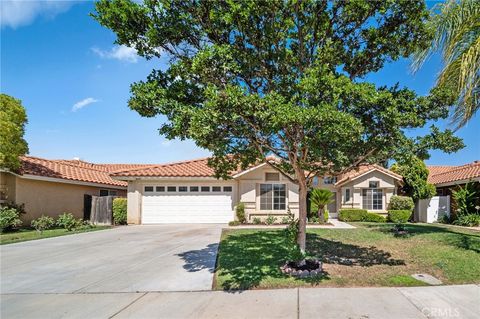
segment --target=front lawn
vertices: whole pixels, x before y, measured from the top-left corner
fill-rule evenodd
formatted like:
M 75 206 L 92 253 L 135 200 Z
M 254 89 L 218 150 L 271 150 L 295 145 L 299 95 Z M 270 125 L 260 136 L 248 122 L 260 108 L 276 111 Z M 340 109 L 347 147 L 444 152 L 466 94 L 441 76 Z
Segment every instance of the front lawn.
M 24 228 L 14 232 L 9 232 L 0 234 L 0 245 L 26 241 L 54 237 L 67 235 L 86 232 L 101 230 L 106 229 L 112 226 L 95 226 L 97 227 L 85 228 L 73 231 L 68 231 L 62 228 L 45 230 L 41 234 L 35 230 Z
M 410 224 L 406 227 L 410 234 L 406 237 L 396 237 L 389 231 L 393 225 L 386 223 L 355 223 L 356 229 L 308 229 L 307 248 L 308 254 L 320 258 L 324 263 L 325 275 L 316 278 L 304 279 L 296 279 L 282 274 L 278 268 L 284 263 L 287 254 L 286 243 L 282 230 L 224 230 L 220 243 L 214 287 L 218 289 L 235 289 L 278 288 L 308 286 L 343 287 L 366 286 L 415 286 L 426 285 L 409 276 L 416 273 L 426 273 L 434 276 L 447 284 L 480 283 L 480 232 L 440 225 Z

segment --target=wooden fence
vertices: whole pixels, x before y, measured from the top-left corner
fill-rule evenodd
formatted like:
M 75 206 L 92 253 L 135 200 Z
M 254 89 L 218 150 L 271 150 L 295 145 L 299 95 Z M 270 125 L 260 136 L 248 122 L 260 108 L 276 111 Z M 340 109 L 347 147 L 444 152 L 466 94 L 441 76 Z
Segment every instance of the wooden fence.
M 113 201 L 116 196 L 91 196 L 91 203 L 90 214 L 89 219 L 91 223 L 98 225 L 113 225 Z

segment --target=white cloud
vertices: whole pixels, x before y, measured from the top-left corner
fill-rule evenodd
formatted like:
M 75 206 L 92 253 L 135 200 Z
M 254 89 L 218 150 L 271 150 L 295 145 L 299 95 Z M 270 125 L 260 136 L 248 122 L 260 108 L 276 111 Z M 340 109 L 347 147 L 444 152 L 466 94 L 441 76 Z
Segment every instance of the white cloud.
M 68 11 L 77 1 L 56 0 L 44 1 L 30 0 L 32 1 L 20 0 L 2 0 L 0 3 L 0 27 L 9 27 L 13 29 L 18 27 L 27 25 L 33 22 L 36 18 L 40 16 L 52 19 L 58 14 Z
M 77 110 L 81 109 L 86 106 L 90 104 L 98 102 L 99 100 L 96 99 L 91 97 L 88 97 L 74 104 L 72 108 L 72 112 L 76 112 Z
M 90 49 L 101 58 L 112 59 L 134 63 L 138 62 L 138 57 L 136 49 L 122 45 L 120 46 L 115 46 L 110 50 L 102 50 L 94 47 Z

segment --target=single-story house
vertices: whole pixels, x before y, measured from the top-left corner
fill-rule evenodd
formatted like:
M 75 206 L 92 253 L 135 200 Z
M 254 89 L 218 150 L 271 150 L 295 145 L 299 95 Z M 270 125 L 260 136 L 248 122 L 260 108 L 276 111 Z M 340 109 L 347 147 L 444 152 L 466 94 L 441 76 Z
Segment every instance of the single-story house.
M 128 183 L 128 224 L 176 223 L 225 223 L 235 219 L 234 208 L 239 203 L 244 202 L 248 219 L 252 220 L 255 216 L 263 219 L 270 215 L 280 218 L 286 215 L 288 207 L 298 217 L 299 205 L 298 187 L 265 162 L 231 174 L 231 179 L 219 180 L 214 177 L 213 169 L 207 165 L 208 158 L 199 159 L 116 171 L 110 174 L 113 179 Z M 401 176 L 377 165 L 366 165 L 337 177 L 316 177 L 312 187 L 328 188 L 335 193 L 335 202 L 328 207 L 334 218 L 340 208 L 364 208 L 374 212 L 385 213 L 391 196 L 395 194 L 402 181 Z
M 25 224 L 29 224 L 31 220 L 37 218 L 43 214 L 54 217 L 65 212 L 70 212 L 78 218 L 84 217 L 84 200 L 86 195 L 103 196 L 109 195 L 126 196 L 127 182 L 112 179 L 108 173 L 118 170 L 143 166 L 146 165 L 114 164 L 95 164 L 77 160 L 52 160 L 29 156 L 23 156 L 21 160 L 21 167 L 16 173 L 5 169 L 0 170 L 0 203 L 11 202 L 18 204 L 23 204 L 26 213 L 20 216 Z
M 476 161 L 464 165 L 456 166 L 428 166 L 429 171 L 428 182 L 436 186 L 437 196 L 444 196 L 451 195 L 451 191 L 455 189 L 456 187 L 465 185 L 468 181 L 476 182 L 480 182 L 480 161 Z

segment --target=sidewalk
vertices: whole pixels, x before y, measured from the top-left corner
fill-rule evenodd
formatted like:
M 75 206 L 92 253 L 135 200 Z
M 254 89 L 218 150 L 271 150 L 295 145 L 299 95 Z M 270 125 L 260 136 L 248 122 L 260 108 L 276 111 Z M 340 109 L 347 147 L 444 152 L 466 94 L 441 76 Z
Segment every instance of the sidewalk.
M 152 318 L 339 318 L 398 319 L 421 318 L 452 318 L 475 319 L 480 317 L 480 287 L 476 285 L 463 285 L 461 286 L 446 286 L 399 288 L 311 288 L 268 290 L 257 290 L 238 292 L 208 291 L 190 292 L 160 292 L 114 293 L 48 294 L 1 294 L 1 318 Z

